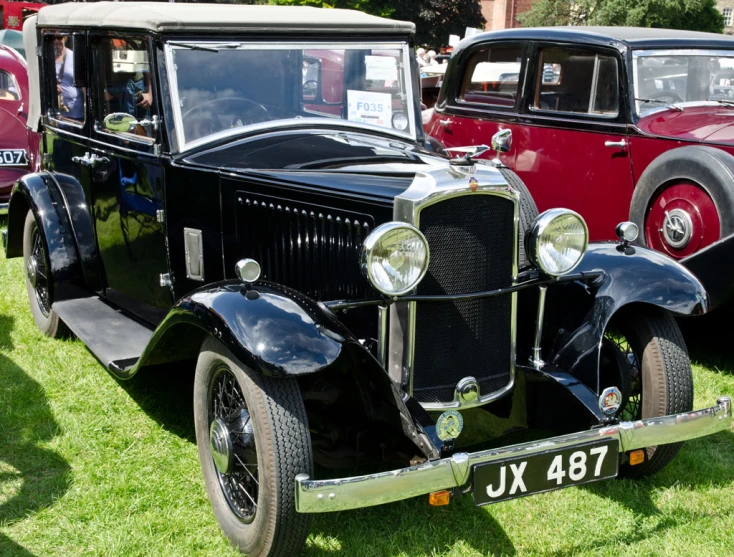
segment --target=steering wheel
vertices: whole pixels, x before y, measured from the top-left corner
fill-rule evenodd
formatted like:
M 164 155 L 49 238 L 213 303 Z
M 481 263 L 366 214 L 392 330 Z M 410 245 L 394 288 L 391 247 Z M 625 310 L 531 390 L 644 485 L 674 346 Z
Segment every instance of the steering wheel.
M 271 120 L 271 116 L 263 105 L 252 100 L 240 97 L 224 97 L 200 103 L 184 113 L 182 117 L 185 127 L 186 135 L 196 139 L 229 128 L 248 125 Z M 232 116 L 228 121 L 220 115 Z M 206 116 L 206 112 L 211 113 Z

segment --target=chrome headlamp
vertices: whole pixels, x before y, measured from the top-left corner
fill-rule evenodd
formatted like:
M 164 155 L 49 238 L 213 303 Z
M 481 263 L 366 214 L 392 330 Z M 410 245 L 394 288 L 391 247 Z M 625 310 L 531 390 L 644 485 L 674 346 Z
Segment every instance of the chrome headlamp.
M 526 253 L 531 262 L 548 275 L 557 276 L 567 274 L 577 266 L 585 253 L 588 243 L 588 231 L 586 223 L 580 215 L 573 211 L 566 209 L 551 209 L 544 212 L 537 217 L 530 228 L 526 237 Z
M 429 251 L 426 239 L 418 229 L 410 224 L 398 222 L 390 222 L 378 226 L 364 241 L 361 257 L 361 268 L 373 287 L 382 293 L 391 296 L 404 294 L 415 288 L 423 278 L 427 270 L 429 261 Z

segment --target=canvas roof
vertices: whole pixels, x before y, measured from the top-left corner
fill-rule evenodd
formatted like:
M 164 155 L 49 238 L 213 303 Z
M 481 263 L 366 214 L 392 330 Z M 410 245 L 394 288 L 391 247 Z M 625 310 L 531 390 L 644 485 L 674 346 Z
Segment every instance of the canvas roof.
M 74 27 L 147 30 L 155 32 L 240 32 L 251 33 L 269 31 L 304 33 L 350 33 L 359 32 L 369 34 L 412 34 L 416 31 L 413 23 L 386 19 L 352 10 L 330 9 L 296 6 L 178 3 L 154 2 L 72 2 L 45 7 L 39 11 L 37 27 Z

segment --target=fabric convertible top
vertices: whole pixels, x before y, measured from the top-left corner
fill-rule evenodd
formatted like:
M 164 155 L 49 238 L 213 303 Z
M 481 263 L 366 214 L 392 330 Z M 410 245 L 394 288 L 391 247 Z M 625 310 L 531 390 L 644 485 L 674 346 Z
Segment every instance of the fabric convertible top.
M 104 2 L 82 3 L 73 2 L 45 7 L 38 12 L 37 27 L 74 27 L 148 30 L 153 32 L 182 31 L 226 32 L 231 31 L 248 32 L 271 31 L 287 32 L 326 33 L 412 34 L 416 31 L 413 23 L 386 19 L 351 10 L 288 6 L 219 4 L 186 4 L 157 2 Z

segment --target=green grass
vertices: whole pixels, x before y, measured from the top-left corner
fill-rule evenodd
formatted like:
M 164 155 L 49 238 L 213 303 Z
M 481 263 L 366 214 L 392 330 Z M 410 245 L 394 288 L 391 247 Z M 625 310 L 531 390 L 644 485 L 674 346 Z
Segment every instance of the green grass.
M 119 382 L 109 375 L 79 341 L 53 341 L 40 335 L 30 317 L 20 261 L 0 259 L 0 557 L 93 556 L 237 556 L 222 536 L 210 510 L 199 469 L 190 402 L 192 375 L 171 370 L 141 375 L 128 382 Z M 453 501 L 448 507 L 430 508 L 424 497 L 365 510 L 315 516 L 304 556 L 388 556 L 583 555 L 718 555 L 734 555 L 734 434 L 727 432 L 687 443 L 673 463 L 657 475 L 645 481 L 614 480 L 475 509 L 470 496 Z M 695 364 L 696 406 L 712 404 L 719 394 L 734 395 L 731 357 L 705 352 L 707 365 Z

